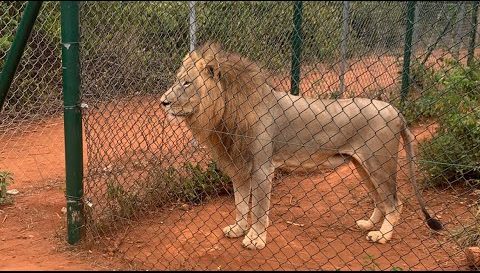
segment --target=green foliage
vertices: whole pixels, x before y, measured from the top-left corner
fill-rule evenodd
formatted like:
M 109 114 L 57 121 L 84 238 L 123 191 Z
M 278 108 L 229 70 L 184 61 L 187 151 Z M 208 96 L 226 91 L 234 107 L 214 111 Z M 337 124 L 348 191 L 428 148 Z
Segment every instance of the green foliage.
M 125 190 L 121 184 L 111 181 L 107 181 L 107 196 L 109 203 L 111 214 L 114 218 L 126 219 L 132 217 L 136 211 L 148 209 L 152 207 L 161 207 L 168 204 L 173 204 L 183 203 L 197 205 L 209 200 L 209 198 L 233 193 L 233 190 L 230 178 L 217 169 L 215 162 L 211 162 L 204 168 L 197 164 L 186 163 L 179 170 L 172 167 L 153 170 L 150 178 L 145 189 L 139 189 L 132 191 Z
M 119 96 L 134 94 L 163 92 L 170 83 L 182 59 L 189 50 L 189 8 L 187 2 L 170 2 L 166 1 L 134 3 L 130 1 L 111 1 L 107 2 L 82 3 L 80 14 L 83 97 L 92 97 L 104 101 Z M 219 41 L 229 50 L 234 50 L 273 70 L 289 70 L 291 61 L 291 43 L 293 32 L 293 2 L 258 1 L 252 2 L 241 1 L 233 2 L 199 1 L 196 6 L 197 45 L 209 40 Z M 60 15 L 58 2 L 45 2 L 36 23 L 27 49 L 22 60 L 5 107 L 5 115 L 17 118 L 29 117 L 40 113 L 50 115 L 58 112 L 58 106 L 61 102 L 61 84 Z M 361 56 L 373 50 L 380 50 L 381 54 L 386 54 L 402 44 L 405 20 L 405 2 L 378 3 L 374 2 L 352 2 L 349 24 L 348 56 Z M 342 2 L 304 2 L 302 35 L 303 39 L 302 58 L 304 66 L 319 62 L 335 62 L 339 59 L 342 18 Z M 0 3 L 0 66 L 4 60 L 4 56 L 12 41 L 26 2 L 4 2 Z M 425 15 L 422 25 L 436 28 L 437 21 L 444 23 L 445 19 L 433 17 L 444 3 L 421 3 Z
M 370 52 L 378 48 L 379 45 L 384 45 L 384 49 L 390 51 L 398 48 L 398 45 L 402 43 L 403 34 L 405 30 L 405 20 L 406 12 L 405 3 L 399 2 L 384 2 L 362 1 L 353 1 L 351 4 L 351 20 L 350 18 L 351 34 L 349 48 L 356 52 Z
M 215 197 L 224 194 L 233 194 L 230 179 L 219 171 L 216 166 L 215 162 L 211 162 L 204 171 L 198 164 L 194 165 L 190 163 L 186 163 L 185 167 L 187 172 L 187 175 L 176 191 L 175 195 L 179 197 L 183 201 L 192 204 L 200 204 L 207 200 L 212 196 Z
M 125 2 L 92 3 L 82 5 L 82 54 L 84 70 L 85 95 L 103 99 L 122 94 L 163 92 L 170 84 L 182 59 L 189 52 L 189 7 L 187 2 L 144 2 L 140 4 Z M 233 2 L 201 1 L 196 3 L 196 40 L 198 46 L 209 40 L 219 41 L 227 50 L 238 52 L 271 70 L 280 71 L 289 70 L 292 57 L 293 13 L 293 2 L 256 1 L 252 2 L 241 1 Z M 340 54 L 340 42 L 342 27 L 342 2 L 304 2 L 302 25 L 302 60 L 305 65 L 320 62 L 336 62 Z M 392 37 L 401 38 L 404 29 L 402 13 L 405 6 L 401 3 L 389 3 L 388 9 L 376 4 L 352 3 L 353 18 L 349 21 L 352 33 L 348 40 L 349 56 L 366 54 L 358 49 L 368 50 L 386 45 L 386 50 L 400 43 Z M 367 21 L 371 22 L 368 26 L 364 25 Z M 368 27 L 368 30 L 356 33 Z
M 136 208 L 139 203 L 138 196 L 134 193 L 129 192 L 124 189 L 123 186 L 111 181 L 107 181 L 107 197 L 110 201 L 109 204 L 114 212 L 113 214 L 121 218 L 130 218 L 134 213 Z
M 411 67 L 411 87 L 409 91 L 409 97 L 405 102 L 404 115 L 409 124 L 423 120 L 434 118 L 438 113 L 433 106 L 438 102 L 438 92 L 437 87 L 440 75 L 431 68 L 417 62 L 414 62 Z M 398 98 L 394 103 L 398 106 L 399 102 Z
M 462 225 L 454 230 L 453 229 L 452 236 L 460 246 L 464 248 L 474 246 L 480 246 L 480 207 L 477 207 L 473 213 L 475 217 L 470 224 L 464 226 Z
M 424 63 L 419 63 L 417 59 L 411 66 L 410 69 L 411 84 L 416 88 L 422 90 L 429 87 L 433 86 L 438 79 L 435 78 L 435 73 L 432 67 L 427 67 Z
M 81 26 L 83 30 L 81 50 L 82 56 L 84 92 L 84 97 L 92 97 L 104 101 L 113 97 L 137 93 L 152 93 L 164 91 L 172 78 L 182 59 L 188 53 L 188 3 L 160 2 L 149 3 L 97 2 L 92 4 L 85 3 L 82 8 Z
M 271 69 L 279 69 L 287 67 L 291 60 L 291 54 L 293 30 L 293 2 L 277 2 L 268 1 L 264 2 L 204 2 L 198 6 L 199 43 L 209 40 L 216 40 L 222 43 L 226 49 L 235 51 L 254 60 Z M 329 3 L 321 3 L 305 2 L 303 7 L 302 30 L 303 44 L 302 57 L 305 62 L 332 59 L 338 54 L 338 42 L 340 35 L 339 19 L 341 10 L 341 5 Z
M 58 3 L 46 2 L 42 6 L 26 47 L 16 71 L 15 79 L 12 83 L 5 105 L 2 115 L 16 119 L 31 118 L 40 114 L 47 116 L 59 112 L 61 103 L 61 84 L 61 60 L 59 42 L 60 44 L 60 12 Z M 2 14 L 0 21 L 0 67 L 2 67 L 6 58 L 6 54 L 13 42 L 25 6 L 25 2 L 0 2 L 0 14 Z M 1 118 L 0 124 L 9 119 Z
M 450 61 L 445 68 L 435 73 L 435 84 L 414 103 L 424 117 L 432 118 L 437 121 L 439 126 L 435 136 L 419 145 L 420 165 L 429 175 L 428 181 L 433 185 L 460 181 L 480 179 L 480 110 L 478 106 L 480 102 L 480 65 L 476 63 L 470 67 L 466 67 L 456 62 Z
M 19 3 L 15 3 L 15 4 L 2 1 L 0 4 L 0 14 L 2 14 L 2 17 L 0 21 L 0 68 L 2 68 L 6 54 L 10 47 L 13 42 L 15 30 L 19 24 L 20 18 L 18 9 L 20 9 Z
M 364 259 L 366 265 L 362 265 L 364 266 L 366 270 L 371 271 L 377 271 L 375 270 L 380 269 L 379 266 L 379 264 L 375 261 L 375 257 L 374 256 L 367 253 L 366 255 L 367 255 Z

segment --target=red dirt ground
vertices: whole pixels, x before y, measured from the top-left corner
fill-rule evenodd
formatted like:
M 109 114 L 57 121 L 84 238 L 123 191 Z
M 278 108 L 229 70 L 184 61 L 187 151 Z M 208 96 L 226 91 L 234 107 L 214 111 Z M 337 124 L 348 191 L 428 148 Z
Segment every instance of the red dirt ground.
M 221 228 L 233 220 L 233 202 L 231 197 L 220 197 L 200 206 L 195 206 L 186 211 L 177 209 L 154 212 L 138 220 L 112 244 L 107 242 L 108 252 L 103 247 L 79 248 L 69 247 L 65 241 L 65 215 L 61 211 L 65 204 L 64 189 L 63 126 L 60 120 L 52 120 L 52 126 L 40 126 L 42 130 L 10 137 L 5 141 L 13 145 L 0 156 L 0 168 L 9 170 L 14 173 L 15 183 L 9 188 L 16 188 L 21 192 L 16 196 L 14 205 L 1 207 L 0 216 L 0 270 L 91 269 L 114 269 L 146 267 L 181 269 L 195 268 L 220 269 L 256 269 L 257 262 L 261 269 L 339 269 L 343 270 L 377 268 L 388 270 L 395 266 L 405 269 L 465 269 L 463 253 L 447 236 L 458 220 L 466 221 L 469 214 L 466 203 L 472 202 L 473 198 L 458 197 L 463 189 L 429 190 L 423 193 L 429 203 L 431 210 L 438 213 L 448 229 L 442 234 L 433 234 L 425 226 L 418 215 L 418 205 L 412 198 L 409 185 L 402 176 L 399 181 L 406 204 L 402 219 L 390 244 L 383 245 L 371 244 L 365 240 L 365 233 L 355 228 L 354 221 L 367 216 L 371 212 L 372 203 L 358 182 L 357 173 L 352 171 L 352 166 L 346 165 L 332 173 L 315 176 L 311 179 L 306 177 L 280 177 L 272 195 L 273 205 L 268 247 L 260 252 L 250 252 L 241 248 L 241 240 L 223 238 Z M 414 129 L 417 139 L 429 137 L 434 130 L 434 126 L 420 126 Z M 124 262 L 118 258 L 123 255 L 132 263 Z M 50 152 L 42 153 L 42 147 L 48 147 Z M 260 257 L 253 257 L 253 253 L 259 253 Z M 288 224 L 287 220 L 301 225 Z M 22 170 L 35 170 L 30 173 Z M 377 258 L 368 258 L 367 254 Z
M 13 174 L 14 182 L 9 188 L 19 190 L 19 194 L 15 196 L 13 205 L 0 206 L 0 270 L 84 270 L 113 269 L 108 264 L 108 259 L 91 259 L 102 254 L 85 251 L 80 252 L 70 247 L 65 240 L 66 217 L 62 210 L 66 202 L 64 195 L 65 184 L 64 179 L 64 148 L 63 123 L 61 119 L 54 119 L 40 123 L 17 128 L 19 133 L 1 135 L 0 140 L 0 170 L 8 170 Z M 31 130 L 32 127 L 39 130 Z
M 21 191 L 14 199 L 14 205 L 0 206 L 0 270 L 97 270 L 127 269 L 133 266 L 178 269 L 298 269 L 379 269 L 389 270 L 395 267 L 405 269 L 466 269 L 463 253 L 449 237 L 449 233 L 461 222 L 467 222 L 471 216 L 469 207 L 475 198 L 460 188 L 449 188 L 441 190 L 425 190 L 423 193 L 431 211 L 436 212 L 446 226 L 446 231 L 439 234 L 430 232 L 422 222 L 418 212 L 418 205 L 411 196 L 411 188 L 402 175 L 399 180 L 400 188 L 405 204 L 401 222 L 395 231 L 393 240 L 387 245 L 369 244 L 365 239 L 366 234 L 355 227 L 354 221 L 365 217 L 371 213 L 372 203 L 363 188 L 359 186 L 357 174 L 350 165 L 343 166 L 335 172 L 310 177 L 280 177 L 272 195 L 273 205 L 267 248 L 260 251 L 248 251 L 241 248 L 241 239 L 226 239 L 220 229 L 233 221 L 233 197 L 219 197 L 203 205 L 191 207 L 187 210 L 176 209 L 152 212 L 133 223 L 118 239 L 106 243 L 105 247 L 70 247 L 65 241 L 65 229 L 66 219 L 62 209 L 65 205 L 63 123 L 61 118 L 19 126 L 12 132 L 0 134 L 0 170 L 7 170 L 13 173 L 14 183 L 8 188 Z M 384 60 L 382 64 L 363 62 L 367 69 L 363 72 L 360 64 L 347 74 L 347 86 L 351 85 L 356 94 L 356 89 L 386 87 L 395 82 L 390 78 L 398 78 L 397 67 L 390 66 L 391 60 Z M 434 126 L 419 125 L 414 130 L 418 140 L 429 137 L 434 131 Z M 380 81 L 365 81 L 360 78 L 371 73 L 370 77 L 388 77 Z M 328 75 L 324 75 L 322 88 L 328 86 Z M 319 75 L 310 74 L 306 78 L 318 80 Z M 127 261 L 121 260 L 119 256 L 125 256 Z

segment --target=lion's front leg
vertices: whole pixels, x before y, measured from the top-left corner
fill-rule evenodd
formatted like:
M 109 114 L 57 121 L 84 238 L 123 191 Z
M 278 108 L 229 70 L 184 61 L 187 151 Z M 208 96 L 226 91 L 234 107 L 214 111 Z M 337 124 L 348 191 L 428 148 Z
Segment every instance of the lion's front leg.
M 236 221 L 234 224 L 226 226 L 223 230 L 226 237 L 232 238 L 236 238 L 244 235 L 248 229 L 248 218 L 247 220 L 249 209 L 250 185 L 250 180 L 247 178 L 232 178 L 233 182 L 234 194 L 236 209 Z
M 272 186 L 272 182 L 274 169 L 273 165 L 269 163 L 265 163 L 261 168 L 253 173 L 251 182 L 252 198 L 252 207 L 251 209 L 252 225 L 242 243 L 243 246 L 249 249 L 261 249 L 265 247 L 267 238 L 267 232 L 266 230 L 269 224 L 269 217 L 270 199 Z

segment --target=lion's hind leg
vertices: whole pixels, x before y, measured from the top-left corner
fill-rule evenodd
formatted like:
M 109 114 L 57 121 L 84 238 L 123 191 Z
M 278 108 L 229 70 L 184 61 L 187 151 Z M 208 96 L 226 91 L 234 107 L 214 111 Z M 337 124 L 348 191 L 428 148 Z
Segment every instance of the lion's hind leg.
M 399 199 L 396 205 L 392 206 L 389 202 L 385 202 L 382 207 L 382 210 L 385 215 L 385 217 L 381 227 L 379 231 L 370 231 L 367 235 L 367 240 L 374 242 L 382 243 L 386 243 L 387 241 L 391 240 L 393 234 L 393 230 L 396 225 L 399 221 L 402 208 L 403 207 Z
M 369 219 L 365 220 L 363 219 L 356 221 L 357 226 L 362 230 L 369 231 L 373 229 L 375 225 L 379 223 L 383 218 L 383 213 L 377 206 L 379 200 L 379 196 L 368 174 L 363 167 L 357 160 L 353 160 L 353 162 L 362 179 L 366 184 L 368 189 L 373 196 L 374 201 L 375 205 L 373 212 Z
M 402 204 L 397 195 L 396 180 L 396 160 L 393 158 L 382 160 L 372 157 L 362 161 L 358 160 L 361 164 L 359 172 L 363 175 L 367 175 L 367 185 L 373 186 L 372 192 L 376 206 L 372 215 L 368 222 L 361 221 L 356 224 L 365 228 L 373 229 L 374 224 L 379 223 L 383 218 L 383 222 L 379 230 L 370 231 L 367 236 L 367 240 L 380 243 L 385 243 L 391 239 L 393 234 L 393 230 L 399 221 L 402 208 Z

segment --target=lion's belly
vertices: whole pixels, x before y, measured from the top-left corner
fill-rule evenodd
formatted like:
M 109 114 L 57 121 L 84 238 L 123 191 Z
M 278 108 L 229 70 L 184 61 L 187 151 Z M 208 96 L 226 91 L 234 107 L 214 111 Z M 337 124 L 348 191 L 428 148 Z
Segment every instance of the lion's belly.
M 327 154 L 320 153 L 316 154 L 295 153 L 293 154 L 278 154 L 273 157 L 273 163 L 275 168 L 279 168 L 285 170 L 293 172 L 312 172 L 325 170 L 329 169 L 333 169 L 349 161 L 350 157 L 347 156 Z

